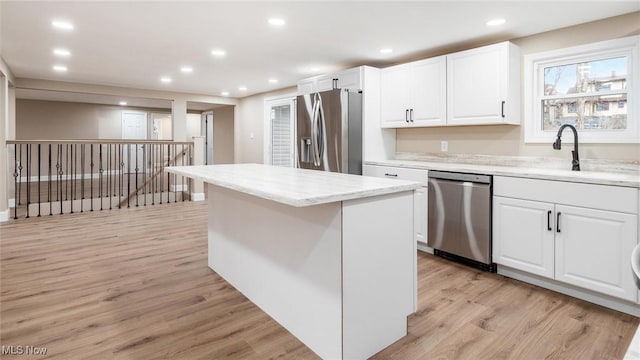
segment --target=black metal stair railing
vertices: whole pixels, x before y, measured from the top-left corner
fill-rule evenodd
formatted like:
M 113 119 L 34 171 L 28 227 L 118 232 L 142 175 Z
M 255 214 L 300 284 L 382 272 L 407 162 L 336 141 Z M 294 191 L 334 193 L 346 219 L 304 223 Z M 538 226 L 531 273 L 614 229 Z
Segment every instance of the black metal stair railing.
M 194 151 L 192 142 L 116 140 L 15 140 L 7 142 L 9 158 L 13 160 L 12 168 L 13 188 L 8 192 L 14 196 L 9 205 L 13 211 L 13 218 L 60 214 L 137 206 L 144 206 L 189 200 L 189 179 L 172 174 L 164 174 L 164 167 L 176 165 L 191 165 Z

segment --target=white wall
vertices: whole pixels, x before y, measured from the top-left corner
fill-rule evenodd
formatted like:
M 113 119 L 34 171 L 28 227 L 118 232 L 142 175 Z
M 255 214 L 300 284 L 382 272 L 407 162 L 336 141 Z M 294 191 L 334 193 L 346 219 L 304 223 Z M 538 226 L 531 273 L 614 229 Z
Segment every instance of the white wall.
M 213 109 L 213 148 L 214 146 L 213 152 L 214 156 L 213 161 L 214 164 L 225 164 L 234 162 L 234 120 L 235 106 L 225 106 Z
M 295 86 L 271 92 L 260 94 L 240 99 L 235 116 L 235 163 L 263 163 L 264 141 L 264 100 L 269 97 L 273 97 L 291 95 L 295 95 L 297 90 Z

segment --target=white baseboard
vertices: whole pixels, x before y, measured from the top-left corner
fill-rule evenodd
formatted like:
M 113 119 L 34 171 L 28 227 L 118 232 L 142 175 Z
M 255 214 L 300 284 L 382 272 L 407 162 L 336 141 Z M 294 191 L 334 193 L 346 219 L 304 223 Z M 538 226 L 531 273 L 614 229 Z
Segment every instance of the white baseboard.
M 3 211 L 0 211 L 0 222 L 5 222 L 9 220 L 10 216 L 10 211 L 11 210 L 7 209 Z
M 497 273 L 501 275 L 519 280 L 548 289 L 573 297 L 597 304 L 602 306 L 639 317 L 640 317 L 640 307 L 636 304 L 632 302 L 619 299 L 589 290 L 580 288 L 572 285 L 559 282 L 555 280 L 545 278 L 518 270 L 498 265 Z
M 431 254 L 435 253 L 434 252 L 434 249 L 428 246 L 424 243 L 418 241 L 417 244 L 417 250 Z
M 205 199 L 205 194 L 203 193 L 191 193 L 191 201 L 204 201 Z

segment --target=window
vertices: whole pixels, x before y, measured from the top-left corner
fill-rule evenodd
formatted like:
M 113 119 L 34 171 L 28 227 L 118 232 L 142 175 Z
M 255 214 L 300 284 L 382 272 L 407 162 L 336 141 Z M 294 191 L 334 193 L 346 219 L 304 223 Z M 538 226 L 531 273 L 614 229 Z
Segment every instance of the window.
M 294 167 L 294 140 L 295 130 L 293 125 L 295 113 L 295 99 L 292 95 L 291 97 L 268 99 L 265 100 L 265 116 L 264 163 L 277 166 Z
M 579 132 L 581 142 L 614 143 L 635 142 L 640 141 L 640 128 L 638 90 L 633 85 L 639 82 L 638 52 L 640 36 L 625 38 L 530 55 L 525 57 L 525 142 L 552 142 L 560 126 L 564 124 L 574 125 Z

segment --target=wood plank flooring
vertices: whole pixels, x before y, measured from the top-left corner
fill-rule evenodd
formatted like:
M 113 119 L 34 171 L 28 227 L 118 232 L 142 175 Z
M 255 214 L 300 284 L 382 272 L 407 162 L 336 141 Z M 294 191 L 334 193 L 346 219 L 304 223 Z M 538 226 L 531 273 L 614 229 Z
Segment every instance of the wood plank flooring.
M 47 356 L 23 356 L 19 359 L 248 359 L 317 359 L 311 351 L 207 267 L 206 224 L 206 202 L 186 202 L 167 205 L 25 219 L 0 224 L 0 345 L 47 347 Z M 419 257 L 419 312 L 409 318 L 409 335 L 376 355 L 377 359 L 622 359 L 639 323 L 637 318 L 494 274 L 484 273 L 421 253 Z M 3 358 L 18 358 L 4 354 Z

